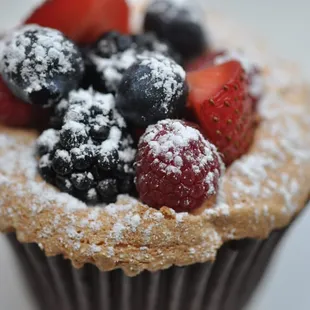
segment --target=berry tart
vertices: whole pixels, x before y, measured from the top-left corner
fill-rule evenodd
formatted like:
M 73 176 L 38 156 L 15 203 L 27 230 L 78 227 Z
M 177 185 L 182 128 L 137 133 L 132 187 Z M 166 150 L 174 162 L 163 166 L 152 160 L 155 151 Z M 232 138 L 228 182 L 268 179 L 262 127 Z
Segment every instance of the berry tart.
M 156 0 L 146 5 L 129 8 L 124 0 L 87 0 L 74 1 L 52 0 L 43 3 L 17 28 L 6 35 L 1 41 L 0 74 L 0 231 L 5 232 L 18 256 L 41 309 L 174 310 L 240 310 L 247 302 L 262 276 L 278 243 L 289 226 L 306 205 L 310 189 L 309 89 L 294 66 L 271 55 L 234 24 L 215 14 L 207 14 L 193 2 L 170 0 Z M 132 15 L 140 17 L 139 31 L 132 32 L 129 26 Z

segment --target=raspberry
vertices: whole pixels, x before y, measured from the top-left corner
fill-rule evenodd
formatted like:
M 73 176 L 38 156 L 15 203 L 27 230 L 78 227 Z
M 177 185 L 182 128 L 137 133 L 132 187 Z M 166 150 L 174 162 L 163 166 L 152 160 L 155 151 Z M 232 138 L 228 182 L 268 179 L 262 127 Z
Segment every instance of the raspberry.
M 142 201 L 152 207 L 159 208 L 163 206 L 167 206 L 178 212 L 190 211 L 200 207 L 206 199 L 208 199 L 216 194 L 218 190 L 221 177 L 224 171 L 224 166 L 215 146 L 207 141 L 203 136 L 198 129 L 194 128 L 188 123 L 177 120 L 172 120 L 166 119 L 148 127 L 144 135 L 141 137 L 138 149 L 136 173 L 136 185 Z

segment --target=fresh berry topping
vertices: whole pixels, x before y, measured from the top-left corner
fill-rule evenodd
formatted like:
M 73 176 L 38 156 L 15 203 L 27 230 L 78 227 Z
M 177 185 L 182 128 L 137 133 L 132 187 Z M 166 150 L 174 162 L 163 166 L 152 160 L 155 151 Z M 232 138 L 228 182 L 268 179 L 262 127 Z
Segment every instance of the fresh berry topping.
M 129 10 L 125 0 L 65 0 L 50 0 L 43 3 L 28 19 L 26 23 L 31 24 L 35 24 L 60 30 L 71 39 L 80 43 L 90 43 L 95 41 L 103 33 L 112 29 L 114 29 L 124 33 L 128 33 L 129 21 Z
M 238 50 L 232 50 L 228 51 L 222 50 L 217 51 L 212 51 L 203 56 L 198 58 L 192 62 L 187 66 L 187 71 L 193 71 L 200 70 L 216 65 L 222 64 L 229 61 L 234 60 L 239 61 L 246 72 L 248 76 L 249 86 L 249 94 L 252 99 L 254 107 L 256 106 L 258 102 L 263 96 L 264 91 L 263 80 L 259 64 L 249 60 L 242 51 Z
M 116 103 L 117 107 L 127 121 L 133 124 L 141 127 L 156 123 L 157 121 L 168 118 L 176 118 L 181 115 L 185 107 L 188 93 L 188 88 L 185 76 L 185 72 L 182 67 L 169 58 L 159 55 L 152 57 L 148 57 L 142 58 L 126 71 L 120 84 L 116 99 Z
M 82 78 L 84 71 L 84 65 L 81 54 L 75 44 L 63 36 L 59 31 L 34 25 L 27 25 L 15 32 L 8 39 L 6 46 L 4 47 L 0 69 L 4 80 L 15 95 L 26 102 L 46 106 L 56 103 L 70 91 L 78 86 Z
M 194 110 L 199 123 L 209 140 L 216 145 L 218 149 L 224 156 L 225 163 L 229 164 L 246 152 L 252 141 L 255 125 L 255 116 L 253 112 L 251 99 L 248 93 L 248 82 L 247 77 L 240 63 L 236 61 L 231 61 L 220 65 L 211 67 L 204 70 L 192 72 L 188 73 L 188 80 L 190 89 L 189 100 L 190 107 Z
M 115 201 L 117 194 L 124 193 L 131 193 L 134 189 L 134 175 L 133 164 L 136 153 L 131 136 L 127 132 L 126 123 L 116 110 L 114 97 L 110 94 L 104 95 L 91 91 L 80 90 L 70 92 L 68 98 L 63 100 L 56 106 L 54 119 L 59 126 L 58 129 L 49 129 L 43 132 L 37 141 L 37 151 L 41 158 L 39 165 L 41 176 L 47 181 L 55 185 L 61 190 L 89 203 L 105 202 L 107 203 Z
M 193 5 L 191 2 L 170 0 L 155 0 L 148 6 L 143 28 L 147 31 L 154 32 L 160 38 L 170 43 L 173 48 L 183 56 L 184 60 L 192 59 L 204 53 L 207 48 L 207 40 L 205 31 L 203 27 L 203 11 L 197 5 Z
M 180 60 L 176 53 L 175 54 L 168 45 L 157 40 L 155 36 L 151 34 L 133 35 L 135 36 L 123 35 L 116 32 L 109 32 L 102 36 L 93 46 L 89 51 L 86 51 L 87 57 L 86 63 L 87 65 L 87 79 L 96 90 L 103 92 L 116 92 L 123 75 L 126 70 L 137 61 L 139 56 L 149 56 L 158 53 L 171 57 L 178 61 Z
M 222 161 L 214 145 L 208 142 L 198 130 L 192 127 L 185 122 L 177 120 L 165 120 L 149 127 L 141 138 L 138 149 L 136 179 L 136 185 L 142 201 L 152 207 L 159 208 L 163 206 L 167 206 L 179 212 L 186 211 L 191 211 L 202 206 L 205 200 L 210 198 L 216 194 L 218 190 L 221 176 L 224 171 Z
M 232 51 L 227 51 L 220 54 L 214 59 L 214 64 L 218 65 L 233 60 L 239 61 L 246 72 L 248 76 L 249 88 L 249 94 L 253 101 L 255 106 L 259 100 L 263 97 L 264 91 L 264 83 L 259 64 L 255 63 L 245 56 L 243 52 L 238 50 L 230 50 Z
M 26 104 L 22 101 L 14 96 L 0 77 L 0 123 L 9 126 L 19 126 L 23 127 L 25 126 L 38 128 L 45 124 L 45 126 L 49 115 L 49 111 L 38 106 L 33 106 Z
M 30 124 L 32 120 L 32 107 L 23 103 L 22 101 L 15 97 L 3 82 L 0 78 L 0 124 L 11 126 L 26 126 Z

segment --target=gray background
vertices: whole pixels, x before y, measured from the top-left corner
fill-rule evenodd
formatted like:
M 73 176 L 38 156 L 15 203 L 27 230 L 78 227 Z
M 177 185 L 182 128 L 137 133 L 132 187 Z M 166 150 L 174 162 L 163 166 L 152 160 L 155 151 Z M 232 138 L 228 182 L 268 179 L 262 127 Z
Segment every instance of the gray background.
M 207 5 L 229 15 L 243 24 L 251 31 L 265 38 L 271 48 L 287 58 L 298 62 L 302 67 L 305 75 L 310 79 L 310 38 L 309 34 L 310 28 L 310 1 L 306 0 L 223 0 L 205 0 Z M 310 310 L 310 304 L 310 221 L 310 205 L 308 209 L 291 230 L 288 236 L 282 244 L 266 278 L 248 310 Z M 28 294 L 24 283 L 20 277 L 20 271 L 16 266 L 14 257 L 4 238 L 0 235 L 0 310 L 35 310 L 34 305 Z M 5 26 L 12 25 L 24 12 L 24 6 L 39 0 L 0 0 L 0 31 Z

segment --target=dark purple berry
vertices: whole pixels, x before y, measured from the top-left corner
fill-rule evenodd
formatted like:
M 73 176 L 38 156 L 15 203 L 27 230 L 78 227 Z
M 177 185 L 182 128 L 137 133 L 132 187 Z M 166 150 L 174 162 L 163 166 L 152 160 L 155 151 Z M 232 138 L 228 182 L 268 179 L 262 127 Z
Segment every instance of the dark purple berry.
M 53 184 L 56 174 L 52 167 L 52 159 L 50 155 L 49 154 L 45 154 L 47 155 L 42 156 L 39 162 L 39 166 L 38 169 L 41 176 L 44 179 L 48 182 Z
M 57 150 L 52 161 L 52 166 L 55 172 L 60 175 L 63 176 L 67 175 L 71 173 L 73 169 L 72 160 L 71 162 L 71 157 L 68 151 L 64 150 Z
M 125 119 L 131 123 L 139 127 L 144 127 L 148 125 L 153 124 L 163 119 L 180 117 L 185 107 L 188 93 L 188 88 L 185 76 L 185 71 L 176 63 L 172 60 L 166 57 L 157 55 L 156 57 L 150 57 L 142 58 L 126 71 L 120 84 L 116 99 L 116 105 L 119 110 Z
M 77 46 L 60 32 L 54 29 L 41 27 L 37 25 L 27 25 L 12 34 L 8 40 L 3 52 L 3 60 L 1 63 L 1 73 L 4 80 L 15 95 L 26 102 L 46 106 L 54 104 L 58 102 L 72 90 L 78 87 L 84 73 L 84 63 L 80 52 Z
M 109 201 L 114 200 L 116 196 L 118 193 L 117 185 L 117 181 L 118 180 L 110 178 L 112 179 L 106 179 L 101 181 L 97 186 L 97 190 L 99 194 L 104 200 L 105 201 Z
M 86 72 L 93 88 L 101 92 L 111 92 L 115 93 L 118 89 L 119 83 L 124 73 L 141 55 L 148 56 L 159 53 L 175 59 L 176 61 L 180 61 L 180 57 L 165 43 L 159 41 L 153 34 L 131 35 L 125 35 L 114 32 L 109 32 L 99 39 L 86 53 L 88 56 L 86 63 L 87 68 Z
M 97 155 L 97 164 L 100 169 L 104 171 L 110 171 L 116 168 L 119 162 L 119 154 L 117 150 L 115 149 L 114 149 L 106 151 L 107 150 L 100 150 Z
M 131 180 L 133 187 L 134 170 L 133 165 L 136 151 L 133 147 L 133 141 L 128 132 L 125 121 L 115 108 L 115 96 L 99 94 L 90 89 L 89 91 L 81 90 L 71 92 L 67 99 L 63 99 L 55 108 L 55 114 L 60 126 L 59 130 L 49 129 L 42 133 L 37 142 L 37 153 L 44 156 L 40 159 L 39 169 L 40 173 L 45 180 L 56 186 L 62 191 L 70 194 L 84 201 L 88 204 L 107 203 L 114 202 L 118 193 L 127 193 L 126 188 L 130 189 L 130 184 L 125 183 L 125 179 Z
M 73 194 L 74 190 L 74 188 L 71 182 L 68 178 L 57 175 L 55 180 L 55 184 L 61 191 L 69 194 Z
M 73 165 L 75 170 L 82 171 L 86 170 L 92 165 L 94 158 L 94 154 L 93 149 L 91 146 L 85 145 L 80 146 L 82 147 L 77 148 L 73 148 L 70 153 L 71 155 Z
M 60 132 L 60 142 L 65 149 L 69 150 L 72 148 L 76 148 L 87 142 L 88 137 L 87 133 L 83 124 L 72 121 L 67 122 L 62 128 Z
M 96 140 L 103 141 L 107 139 L 109 135 L 110 131 L 110 130 L 109 126 L 103 125 L 101 126 L 97 124 L 94 124 L 90 129 L 90 134 L 92 138 Z
M 48 153 L 52 152 L 52 151 L 57 143 L 59 142 L 59 132 L 53 129 L 49 129 L 45 131 L 44 131 L 42 135 L 38 138 L 36 143 L 38 155 L 42 156 Z
M 94 179 L 93 175 L 89 172 L 83 172 L 79 173 L 72 173 L 71 177 L 71 181 L 74 186 L 77 190 L 83 191 L 87 191 L 88 190 L 92 187 L 94 183 Z
M 208 46 L 206 32 L 203 25 L 204 21 L 204 10 L 199 8 L 197 5 L 183 1 L 183 3 L 170 0 L 156 0 L 151 2 L 147 10 L 144 22 L 144 30 L 152 32 L 156 34 L 161 39 L 168 42 L 176 51 L 180 53 L 185 60 L 189 60 L 199 56 L 205 52 Z

